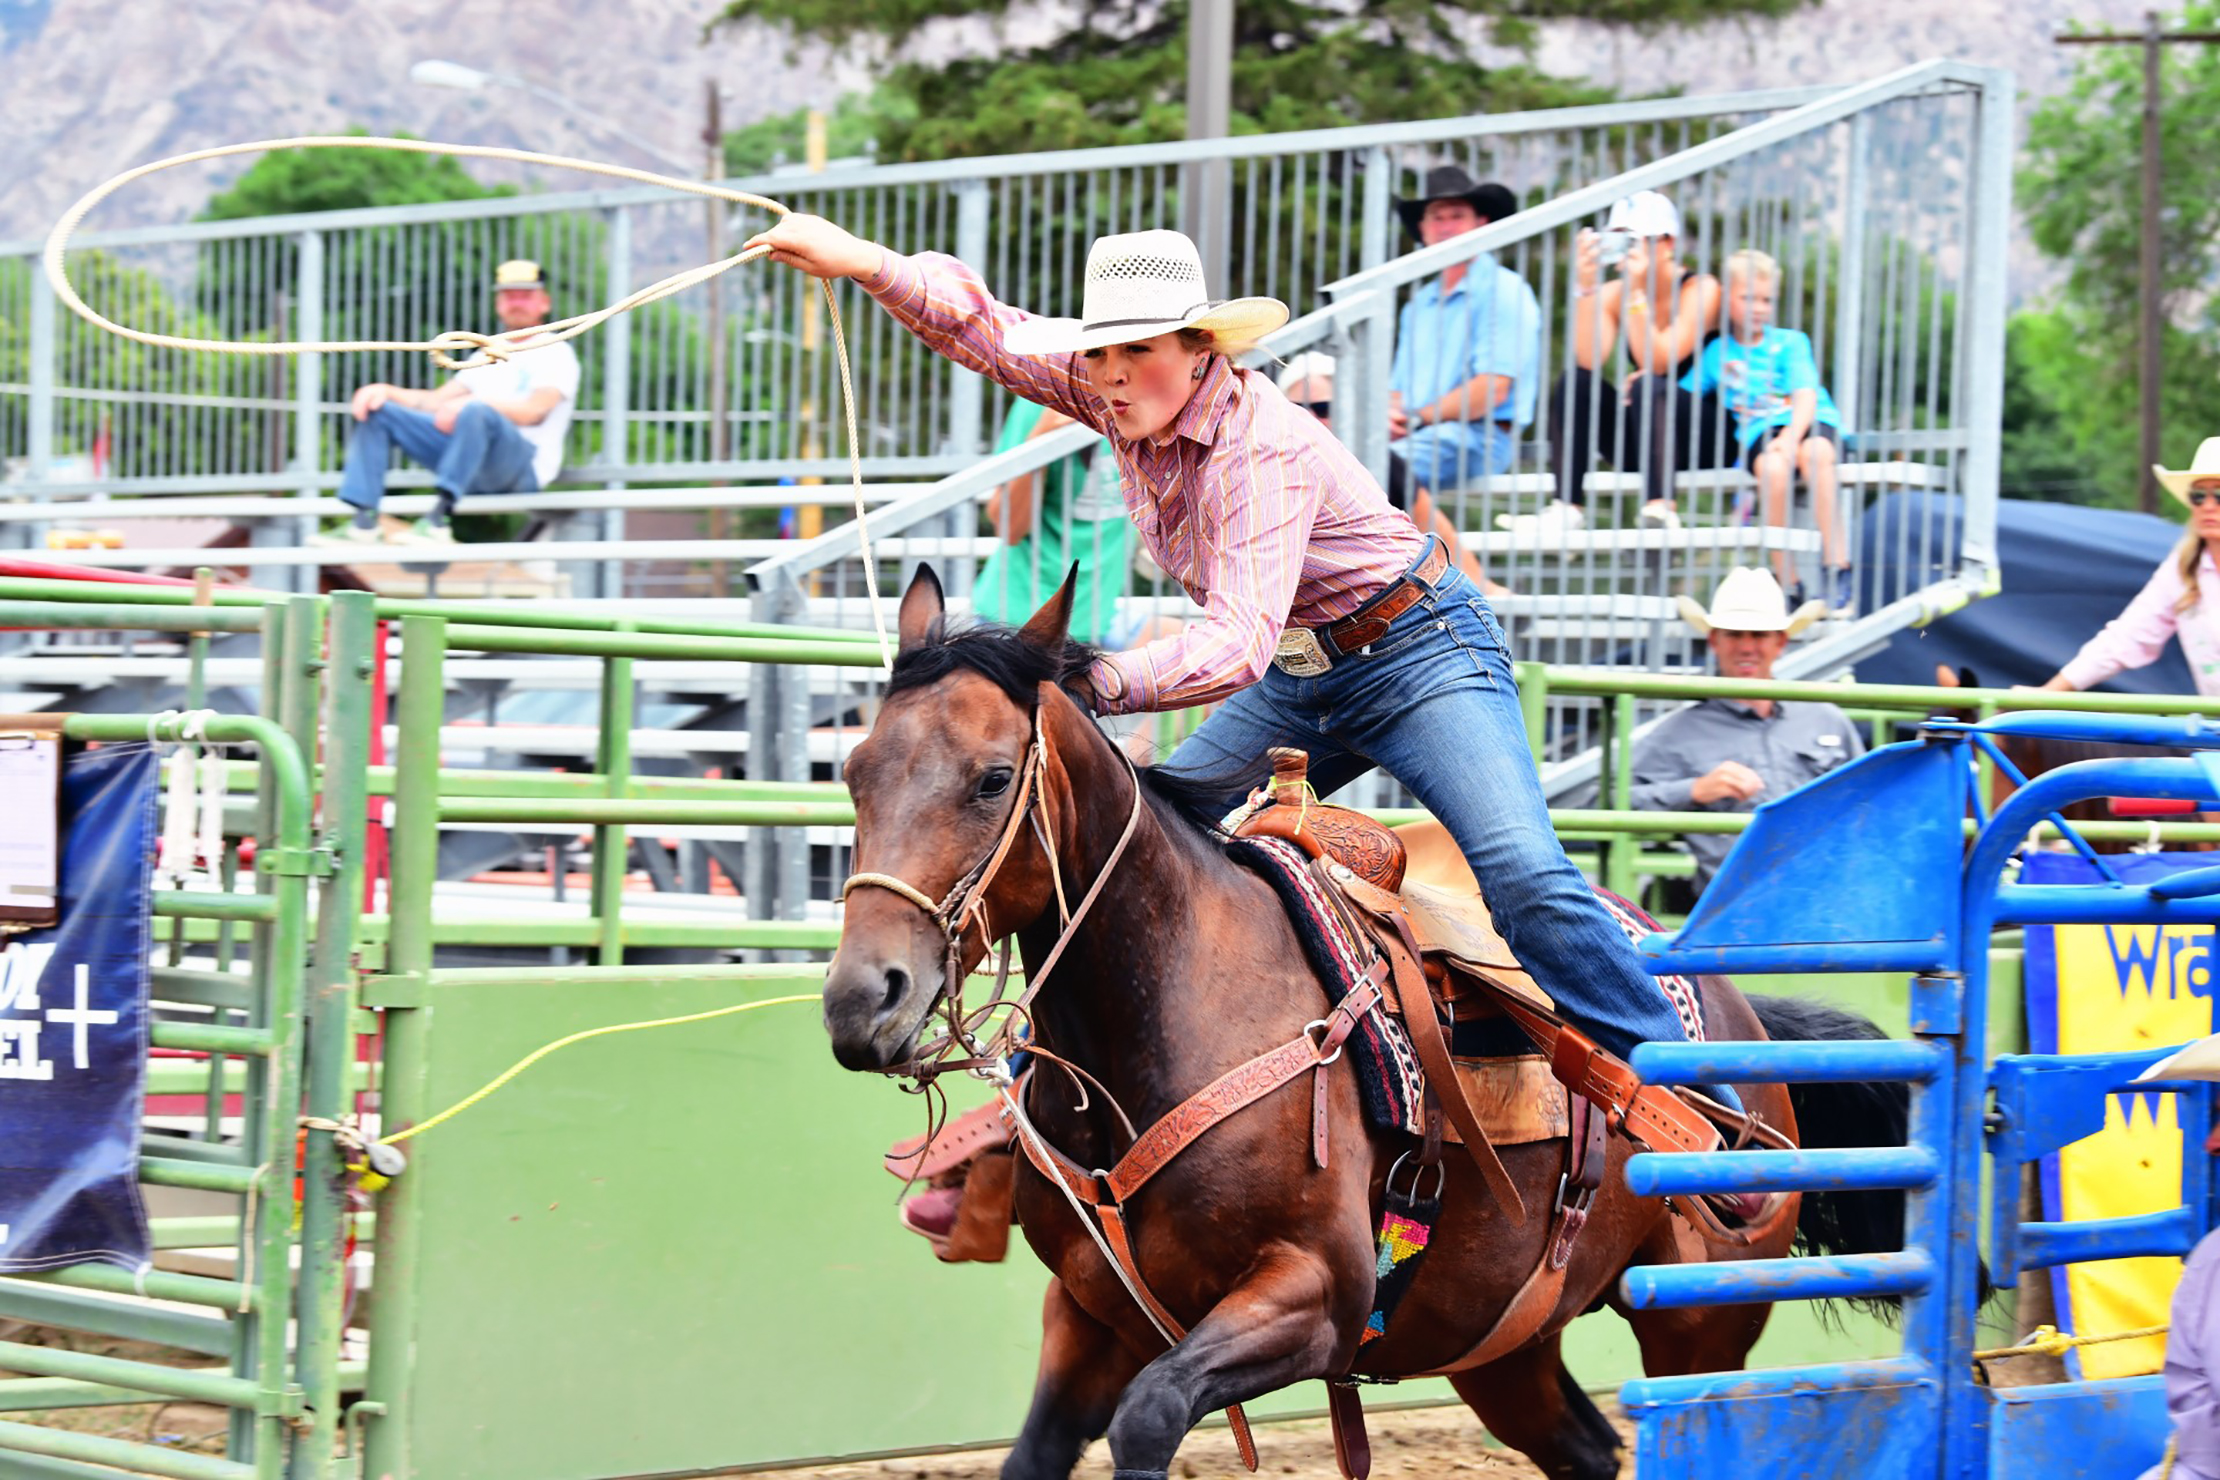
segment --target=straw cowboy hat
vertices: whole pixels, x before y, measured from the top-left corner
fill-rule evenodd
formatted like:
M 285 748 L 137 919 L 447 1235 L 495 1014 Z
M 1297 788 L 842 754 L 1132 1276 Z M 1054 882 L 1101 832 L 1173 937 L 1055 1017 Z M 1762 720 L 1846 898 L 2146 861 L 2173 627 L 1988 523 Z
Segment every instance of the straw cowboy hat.
M 2137 1077 L 2137 1081 L 2220 1080 L 2220 1033 L 2190 1042 L 2173 1054 L 2153 1065 Z M 2220 1124 L 2215 1124 L 2204 1144 L 2208 1153 L 2220 1156 Z
M 1517 213 L 1517 199 L 1507 187 L 1493 182 L 1477 182 L 1463 169 L 1455 165 L 1433 167 L 1426 175 L 1419 196 L 1396 200 L 1395 207 L 1410 235 L 1417 240 L 1426 205 L 1437 199 L 1463 199 L 1490 224 Z
M 2172 495 L 2186 504 L 2191 483 L 2200 479 L 2220 479 L 2220 437 L 2205 439 L 2200 445 L 2188 470 L 2170 470 L 2153 463 L 2152 470 L 2156 478 Z
M 1820 600 L 1807 601 L 1791 613 L 1780 585 L 1771 573 L 1761 568 L 1735 567 L 1718 584 L 1710 611 L 1687 596 L 1677 598 L 1681 616 L 1697 633 L 1708 636 L 1714 629 L 1735 632 L 1782 632 L 1794 636 L 1822 616 L 1826 605 Z
M 1141 340 L 1185 328 L 1203 329 L 1236 342 L 1252 341 L 1283 326 L 1291 313 L 1277 298 L 1253 297 L 1221 301 L 1208 300 L 1198 249 L 1186 235 L 1169 229 L 1101 236 L 1092 245 L 1085 265 L 1081 318 L 1029 318 L 1012 325 L 1003 335 L 1006 350 L 1028 356 L 1057 356 Z
M 2138 1081 L 2220 1080 L 2220 1033 L 2191 1042 L 2173 1054 L 2153 1065 L 2137 1077 Z

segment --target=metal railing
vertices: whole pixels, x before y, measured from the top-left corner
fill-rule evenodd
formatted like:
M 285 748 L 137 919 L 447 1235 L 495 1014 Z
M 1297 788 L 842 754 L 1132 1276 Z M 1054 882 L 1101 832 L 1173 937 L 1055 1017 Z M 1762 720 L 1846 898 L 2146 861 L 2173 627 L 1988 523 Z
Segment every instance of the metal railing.
M 1389 375 L 1400 296 L 1481 252 L 1532 288 L 1540 311 L 1534 410 L 1502 468 L 1465 469 L 1435 495 L 1460 544 L 1515 594 L 1498 604 L 1518 660 L 1693 671 L 1703 657 L 1673 598 L 1703 598 L 1731 565 L 1769 561 L 1815 579 L 1819 536 L 1806 512 L 1770 526 L 1739 468 L 1696 468 L 1677 476 L 1682 530 L 1644 527 L 1640 466 L 1591 467 L 1600 421 L 1549 436 L 1553 391 L 1579 368 L 1571 346 L 1573 237 L 1625 192 L 1663 189 L 1685 217 L 1680 259 L 1701 273 L 1750 246 L 1781 261 L 1780 323 L 1808 333 L 1845 424 L 1841 523 L 1860 564 L 1858 620 L 1829 623 L 1785 660 L 1785 675 L 1834 674 L 1896 629 L 1981 594 L 1991 582 L 2008 172 L 2010 79 L 1985 69 L 1930 62 L 1854 88 L 1794 89 L 1251 138 L 865 169 L 752 182 L 903 249 L 947 248 L 981 268 L 1003 297 L 1047 313 L 1073 310 L 1086 243 L 1098 232 L 1177 220 L 1183 165 L 1222 160 L 1231 190 L 1230 287 L 1285 297 L 1299 316 L 1267 346 L 1277 356 L 1319 346 L 1339 355 L 1334 427 L 1384 474 Z M 714 537 L 734 509 L 761 511 L 776 490 L 636 486 L 839 476 L 838 402 L 825 335 L 795 274 L 746 270 L 580 341 L 586 371 L 567 482 L 606 486 L 479 504 L 546 517 L 564 543 L 517 541 L 413 562 L 426 592 L 461 590 L 448 559 L 524 561 L 546 594 L 718 598 L 762 543 Z M 367 378 L 420 381 L 430 372 L 416 357 L 305 357 L 246 385 L 236 363 L 126 347 L 55 311 L 26 242 L 0 247 L 1 354 L 0 447 L 20 472 L 0 542 L 38 540 L 46 511 L 99 517 L 78 495 L 257 493 L 251 513 L 180 498 L 178 508 L 246 521 L 262 554 L 237 557 L 262 586 L 293 589 L 349 554 L 297 548 L 336 478 L 347 388 Z M 129 323 L 182 316 L 229 333 L 412 335 L 485 317 L 491 262 L 519 252 L 549 263 L 564 307 L 605 297 L 698 256 L 698 203 L 626 189 L 85 235 L 79 272 L 95 300 Z M 940 480 L 885 500 L 871 520 L 884 588 L 930 558 L 961 607 L 992 541 L 977 510 L 991 488 L 1088 445 L 1076 428 L 986 458 L 1010 398 L 929 355 L 848 284 L 843 302 L 860 379 L 868 476 Z M 841 523 L 817 540 L 789 541 L 753 571 L 764 621 L 865 627 L 856 529 Z M 1504 183 L 1523 203 L 1517 216 L 1408 256 L 1392 206 L 1428 165 L 1453 160 Z M 766 779 L 807 780 L 808 733 L 869 709 L 876 688 L 862 675 L 765 676 L 758 714 L 783 709 L 758 754 L 793 758 Z M 1556 795 L 1592 779 L 1601 714 L 1585 695 L 1543 710 Z M 1563 538 L 1497 528 L 1550 498 L 1554 446 L 1588 498 L 1588 528 Z M 1130 580 L 1118 641 L 1197 614 L 1178 587 L 1141 567 Z M 185 550 L 56 552 L 84 564 L 133 564 Z
M 482 1424 L 466 1386 L 451 1395 L 426 1375 L 439 1360 L 482 1361 L 485 1309 L 440 1299 L 433 1277 L 484 1256 L 488 1199 L 451 1204 L 455 1159 L 517 1157 L 515 1127 L 427 1152 L 380 1200 L 375 1223 L 379 1294 L 366 1365 L 344 1360 L 346 1216 L 337 1150 L 327 1130 L 309 1130 L 297 1233 L 288 1172 L 294 1105 L 327 1122 L 361 1109 L 389 1127 L 417 1122 L 521 1051 L 548 1041 L 543 1003 L 565 992 L 592 991 L 590 1024 L 644 1016 L 634 996 L 684 983 L 729 997 L 808 986 L 838 935 L 831 884 L 848 870 L 853 810 L 835 775 L 838 738 L 861 734 L 861 716 L 760 734 L 644 730 L 641 673 L 649 663 L 721 664 L 744 689 L 752 672 L 861 671 L 877 661 L 873 643 L 854 634 L 511 605 L 277 597 L 218 590 L 200 607 L 190 587 L 0 580 L 0 626 L 258 639 L 260 718 L 218 718 L 209 735 L 259 745 L 259 764 L 230 767 L 237 806 L 230 830 L 262 842 L 252 890 L 163 892 L 155 912 L 184 926 L 177 946 L 158 940 L 156 1043 L 245 1061 L 244 1074 L 166 1061 L 154 1071 L 158 1091 L 203 1093 L 208 1112 L 194 1135 L 149 1150 L 148 1180 L 220 1187 L 240 1199 L 235 1214 L 156 1228 L 160 1244 L 232 1242 L 243 1274 L 234 1280 L 156 1270 L 143 1292 L 234 1314 L 203 1319 L 126 1302 L 134 1277 L 95 1266 L 38 1279 L 0 1278 L 0 1315 L 144 1338 L 232 1359 L 219 1373 L 61 1358 L 27 1390 L 0 1384 L 0 1408 L 14 1413 L 98 1396 L 154 1404 L 189 1386 L 241 1413 L 224 1457 L 76 1436 L 34 1424 L 0 1424 L 0 1447 L 26 1475 L 137 1472 L 193 1477 L 319 1480 L 338 1464 L 340 1393 L 359 1389 L 371 1473 L 452 1474 L 455 1434 Z M 1732 696 L 1830 700 L 1860 711 L 2055 708 L 2220 715 L 2212 701 L 1775 683 L 1529 666 L 1519 676 L 1530 706 L 1576 692 L 1625 715 L 1634 700 Z M 596 696 L 592 720 L 569 735 L 585 765 L 553 769 L 560 738 L 455 726 L 446 701 L 452 668 L 472 653 L 589 664 Z M 530 910 L 440 883 L 443 845 L 481 829 L 584 842 L 585 897 L 572 907 Z M 1600 841 L 1606 883 L 1663 871 L 1638 842 L 1679 831 L 1740 829 L 1744 816 L 1633 812 L 1608 804 L 1554 815 L 1568 841 Z M 467 1033 L 434 1031 L 433 1002 L 456 1014 L 470 997 L 523 1040 L 488 1067 L 458 1049 Z M 711 777 L 707 768 L 795 738 L 820 780 Z M 378 1101 L 358 1100 L 357 1006 L 384 1015 Z M 375 759 L 378 669 L 399 659 L 389 761 Z M 71 735 L 112 739 L 144 736 L 144 715 L 75 717 Z M 371 819 L 390 829 L 394 853 L 384 893 L 366 887 Z M 531 1157 L 570 1165 L 571 1143 L 534 1133 Z M 1607 747 L 1607 775 L 1622 774 L 1630 730 L 1621 725 Z M 224 1089 L 246 1089 L 244 1124 L 226 1125 Z M 2167 823 L 2163 837 L 2210 839 L 2220 827 Z M 547 882 L 558 906 L 569 853 L 559 850 Z M 462 951 L 512 953 L 498 967 L 464 965 Z M 522 763 L 461 767 L 456 757 L 472 751 Z M 244 928 L 251 963 L 238 962 L 223 938 Z M 653 897 L 625 887 L 637 870 L 657 879 Z M 785 961 L 726 964 L 742 952 L 786 954 Z M 782 697 L 800 704 L 823 696 L 799 681 Z M 714 866 L 739 892 L 710 894 Z M 528 994 L 512 1004 L 481 995 L 508 988 Z M 219 1015 L 204 1023 L 181 1019 L 177 1007 Z
M 1086 244 L 1100 232 L 1178 223 L 1182 164 L 1223 160 L 1230 180 L 1232 275 L 1251 291 L 1275 294 L 1304 312 L 1324 302 L 1323 284 L 1386 261 L 1394 249 L 1390 202 L 1430 164 L 1458 157 L 1533 200 L 1673 152 L 1724 127 L 1813 99 L 1827 90 L 1807 88 L 1213 141 L 853 169 L 729 182 L 839 220 L 900 250 L 949 249 L 980 267 L 1009 299 L 1050 313 L 1074 310 Z M 126 324 L 182 324 L 234 337 L 404 337 L 491 320 L 491 267 L 506 256 L 534 256 L 550 269 L 560 310 L 575 312 L 701 258 L 701 203 L 651 189 L 627 188 L 89 233 L 77 237 L 72 269 L 92 302 Z M 333 486 L 345 394 L 367 379 L 420 384 L 431 371 L 422 356 L 356 355 L 271 362 L 138 349 L 57 313 L 29 241 L 0 244 L 0 374 L 0 454 L 18 463 L 23 493 L 296 491 Z M 839 474 L 839 408 L 828 343 L 797 277 L 755 269 L 667 301 L 579 344 L 585 372 L 569 464 L 576 481 Z M 843 301 L 867 392 L 864 455 L 873 474 L 952 471 L 985 446 L 1006 402 L 908 343 L 850 286 Z M 89 458 L 104 439 L 106 465 L 97 473 L 57 461 Z

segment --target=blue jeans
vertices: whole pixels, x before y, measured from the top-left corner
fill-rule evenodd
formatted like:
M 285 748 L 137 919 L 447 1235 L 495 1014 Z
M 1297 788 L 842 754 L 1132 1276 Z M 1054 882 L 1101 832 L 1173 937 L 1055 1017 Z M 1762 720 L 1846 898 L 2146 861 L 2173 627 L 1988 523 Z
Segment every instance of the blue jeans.
M 1390 444 L 1390 452 L 1404 459 L 1417 486 L 1438 493 L 1509 470 L 1515 461 L 1516 436 L 1510 428 L 1492 421 L 1435 424 L 1414 428 L 1406 438 Z
M 533 492 L 539 488 L 531 447 L 515 424 L 483 402 L 465 401 L 459 410 L 452 433 L 438 431 L 432 415 L 388 402 L 354 426 L 348 446 L 339 496 L 344 502 L 364 512 L 379 508 L 392 447 L 434 470 L 436 487 L 456 501 L 468 493 Z
M 1261 783 L 1267 746 L 1299 746 L 1310 755 L 1309 775 L 1321 796 L 1330 794 L 1377 764 L 1405 784 L 1454 836 L 1485 893 L 1500 933 L 1565 1014 L 1621 1058 L 1642 1040 L 1685 1040 L 1683 1026 L 1619 925 L 1606 912 L 1555 836 L 1533 764 L 1502 631 L 1486 600 L 1453 564 L 1441 580 L 1364 654 L 1340 658 L 1325 675 L 1300 680 L 1272 667 L 1260 682 L 1225 701 L 1174 753 L 1170 765 L 1215 777 L 1249 767 Z M 1236 791 L 1224 800 L 1230 810 L 1245 794 Z

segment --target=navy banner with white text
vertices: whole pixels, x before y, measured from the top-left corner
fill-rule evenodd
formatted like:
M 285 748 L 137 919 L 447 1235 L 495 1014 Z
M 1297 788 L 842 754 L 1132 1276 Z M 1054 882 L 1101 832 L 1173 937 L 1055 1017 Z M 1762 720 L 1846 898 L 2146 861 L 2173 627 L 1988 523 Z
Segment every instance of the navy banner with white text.
M 108 746 L 69 757 L 63 772 L 60 925 L 10 938 L 0 950 L 0 1271 L 40 1270 L 96 1260 L 139 1268 L 149 1261 L 149 1239 L 137 1178 L 147 1050 L 149 940 L 158 761 L 151 746 Z

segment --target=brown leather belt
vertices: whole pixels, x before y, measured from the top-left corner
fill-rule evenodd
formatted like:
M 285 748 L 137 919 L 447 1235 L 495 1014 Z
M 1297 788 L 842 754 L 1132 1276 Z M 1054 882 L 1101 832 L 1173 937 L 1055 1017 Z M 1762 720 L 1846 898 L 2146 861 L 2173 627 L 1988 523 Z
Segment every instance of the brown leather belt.
M 1449 563 L 1446 547 L 1438 537 L 1428 536 L 1426 553 L 1401 577 L 1368 600 L 1354 612 L 1323 628 L 1289 630 L 1282 643 L 1280 666 L 1298 676 L 1310 676 L 1335 660 L 1355 654 L 1384 636 L 1392 623 L 1420 601 L 1447 571 Z M 1314 665 L 1323 657 L 1323 666 L 1311 666 L 1307 671 L 1299 659 L 1290 663 L 1288 639 L 1299 633 L 1314 640 L 1319 653 L 1311 658 Z

